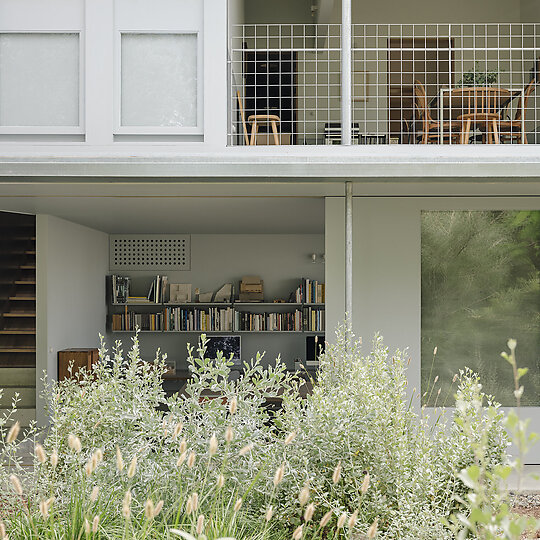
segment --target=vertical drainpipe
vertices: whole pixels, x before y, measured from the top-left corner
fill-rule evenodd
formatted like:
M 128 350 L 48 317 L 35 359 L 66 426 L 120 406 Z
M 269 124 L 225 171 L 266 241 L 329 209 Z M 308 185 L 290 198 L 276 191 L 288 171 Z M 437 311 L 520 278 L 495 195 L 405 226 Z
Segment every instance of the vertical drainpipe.
M 346 193 L 345 202 L 345 289 L 345 305 L 349 330 L 352 328 L 353 304 L 352 296 L 353 290 L 353 276 L 352 272 L 353 256 L 353 245 L 352 241 L 353 231 L 353 197 L 352 182 L 345 182 Z
M 341 55 L 341 145 L 351 145 L 352 103 L 352 64 L 351 60 L 352 54 L 352 13 L 351 0 L 342 0 Z M 353 248 L 352 237 L 353 233 L 352 182 L 348 181 L 345 185 L 346 202 L 345 208 L 345 305 L 349 330 L 352 326 L 353 307 L 352 298 L 352 266 Z

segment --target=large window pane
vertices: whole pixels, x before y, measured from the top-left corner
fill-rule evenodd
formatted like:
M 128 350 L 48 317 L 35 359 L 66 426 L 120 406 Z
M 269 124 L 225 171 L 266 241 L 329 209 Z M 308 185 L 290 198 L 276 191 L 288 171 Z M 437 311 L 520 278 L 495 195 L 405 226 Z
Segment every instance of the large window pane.
M 195 127 L 197 123 L 197 36 L 193 34 L 123 34 L 121 45 L 121 126 L 152 126 Z
M 503 405 L 514 405 L 512 369 L 500 356 L 509 338 L 517 338 L 518 345 L 516 351 L 519 365 L 529 368 L 529 373 L 522 379 L 525 389 L 522 403 L 529 406 L 540 406 L 540 211 L 457 211 L 453 212 L 422 212 L 422 393 L 428 392 L 423 401 L 433 406 L 436 398 L 441 405 L 448 394 L 450 402 L 456 389 L 451 387 L 454 374 L 466 365 L 480 374 L 484 389 L 495 396 Z M 432 385 L 437 375 L 440 379 Z
M 79 34 L 55 33 L 0 33 L 0 126 L 79 126 Z

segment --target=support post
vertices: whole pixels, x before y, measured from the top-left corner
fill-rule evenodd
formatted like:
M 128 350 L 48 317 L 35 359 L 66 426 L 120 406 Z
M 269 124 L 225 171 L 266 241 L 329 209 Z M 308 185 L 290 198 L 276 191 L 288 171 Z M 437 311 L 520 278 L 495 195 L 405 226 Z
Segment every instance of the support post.
M 351 145 L 352 138 L 351 133 L 352 115 L 351 106 L 352 102 L 351 98 L 352 90 L 352 64 L 351 60 L 352 56 L 352 15 L 351 0 L 342 0 L 341 50 L 341 145 Z
M 353 274 L 352 270 L 353 258 L 353 244 L 352 240 L 353 232 L 353 195 L 352 182 L 345 182 L 346 199 L 345 197 L 345 303 L 348 328 L 350 331 L 352 327 L 353 305 L 353 301 L 352 297 L 353 291 Z

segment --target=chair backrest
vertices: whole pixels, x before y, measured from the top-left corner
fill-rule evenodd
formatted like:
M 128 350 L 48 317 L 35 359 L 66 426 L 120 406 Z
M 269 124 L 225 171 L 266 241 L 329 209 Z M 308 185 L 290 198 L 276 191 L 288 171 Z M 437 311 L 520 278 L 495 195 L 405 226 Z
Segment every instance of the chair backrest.
M 414 89 L 415 93 L 415 107 L 418 114 L 421 120 L 425 123 L 431 122 L 433 121 L 430 112 L 427 100 L 427 97 L 424 85 L 418 80 L 415 80 L 415 85 Z
M 529 83 L 525 89 L 523 96 L 523 106 L 522 108 L 521 98 L 520 98 L 515 116 L 515 120 L 522 120 L 522 110 L 525 117 L 526 114 L 528 101 L 530 96 L 535 89 L 537 83 L 540 82 L 540 57 L 536 59 L 535 64 L 533 70 L 532 77 Z
M 502 103 L 512 95 L 508 89 L 496 87 L 465 87 L 452 90 L 452 98 L 458 102 L 462 114 L 476 115 L 487 114 L 500 114 Z
M 245 145 L 249 145 L 249 138 L 245 116 L 243 104 L 243 102 L 239 91 L 237 89 L 237 97 L 241 118 L 243 129 Z

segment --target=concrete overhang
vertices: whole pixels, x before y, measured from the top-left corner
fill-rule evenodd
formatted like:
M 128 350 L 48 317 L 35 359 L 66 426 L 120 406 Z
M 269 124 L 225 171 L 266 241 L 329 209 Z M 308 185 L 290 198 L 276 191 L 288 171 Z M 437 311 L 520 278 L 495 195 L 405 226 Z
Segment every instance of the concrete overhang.
M 182 148 L 156 146 L 139 150 L 136 155 L 121 149 L 112 153 L 110 148 L 92 149 L 93 155 L 86 149 L 60 153 L 58 148 L 33 148 L 32 153 L 24 152 L 0 153 L 0 178 L 51 182 L 58 181 L 91 181 L 98 179 L 120 182 L 124 179 L 147 181 L 158 178 L 162 181 L 179 182 L 225 181 L 230 182 L 290 182 L 341 182 L 348 180 L 364 182 L 379 181 L 403 182 L 434 181 L 506 181 L 518 178 L 522 181 L 538 182 L 540 175 L 540 145 L 479 145 L 461 146 L 388 145 L 340 147 L 333 146 L 249 147 L 234 147 L 219 151 L 193 146 Z

